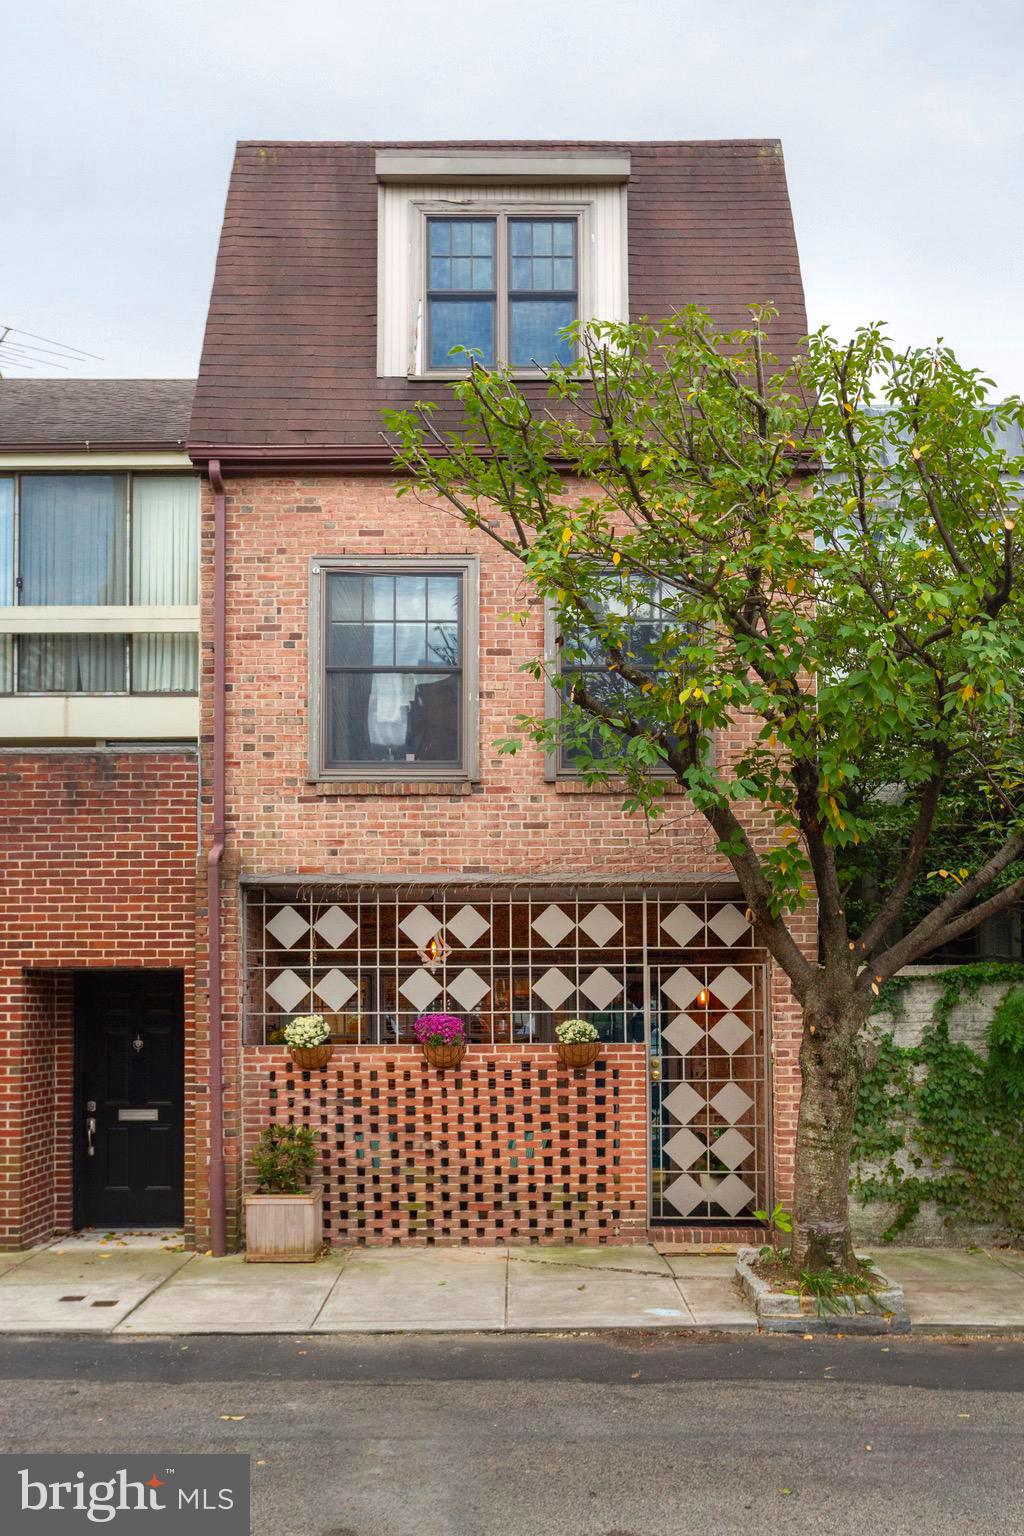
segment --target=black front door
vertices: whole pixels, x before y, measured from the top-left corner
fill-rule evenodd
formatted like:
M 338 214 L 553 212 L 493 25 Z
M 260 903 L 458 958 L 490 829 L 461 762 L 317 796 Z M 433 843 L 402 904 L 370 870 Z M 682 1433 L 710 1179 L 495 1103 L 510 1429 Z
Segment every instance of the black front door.
M 137 971 L 78 972 L 75 981 L 76 1121 L 75 1218 L 77 1226 L 124 1226 L 179 1225 L 183 1218 L 183 1115 L 184 1081 L 183 978 L 178 971 Z

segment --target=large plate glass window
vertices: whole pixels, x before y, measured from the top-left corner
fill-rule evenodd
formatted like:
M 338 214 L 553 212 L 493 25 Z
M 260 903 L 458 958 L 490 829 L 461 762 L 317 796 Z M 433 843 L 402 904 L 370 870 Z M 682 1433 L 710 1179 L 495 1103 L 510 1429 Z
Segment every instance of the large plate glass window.
M 359 568 L 341 566 L 324 570 L 320 592 L 321 708 L 320 771 L 327 774 L 357 774 L 368 771 L 461 774 L 467 767 L 468 674 L 470 635 L 470 579 L 476 566 L 466 564 Z
M 485 365 L 507 364 L 516 369 L 534 370 L 574 360 L 574 348 L 559 332 L 579 317 L 578 217 L 520 216 L 498 213 L 488 218 L 430 216 L 427 220 L 426 286 L 428 367 L 436 371 L 461 367 L 463 359 L 449 355 L 456 346 L 475 350 Z
M 195 475 L 67 474 L 23 474 L 0 478 L 0 608 L 71 608 L 194 607 L 198 604 L 199 484 Z M 0 691 L 32 693 L 195 693 L 198 686 L 198 636 L 193 632 L 135 633 L 89 632 L 87 622 L 81 632 L 0 634 Z

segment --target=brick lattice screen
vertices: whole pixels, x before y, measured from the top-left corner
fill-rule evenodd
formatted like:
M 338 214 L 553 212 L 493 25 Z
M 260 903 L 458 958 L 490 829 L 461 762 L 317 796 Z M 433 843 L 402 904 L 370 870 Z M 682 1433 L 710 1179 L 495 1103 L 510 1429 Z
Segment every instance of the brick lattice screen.
M 577 1076 L 559 1065 L 555 1046 L 471 1048 L 460 1069 L 439 1073 L 429 1067 L 416 1047 L 340 1048 L 322 1072 L 297 1071 L 282 1048 L 246 1050 L 245 1130 L 247 1150 L 270 1119 L 310 1125 L 323 1137 L 324 1237 L 333 1244 L 618 1243 L 642 1240 L 646 1229 L 647 1183 L 645 1051 L 636 1045 L 610 1046 L 591 1070 Z

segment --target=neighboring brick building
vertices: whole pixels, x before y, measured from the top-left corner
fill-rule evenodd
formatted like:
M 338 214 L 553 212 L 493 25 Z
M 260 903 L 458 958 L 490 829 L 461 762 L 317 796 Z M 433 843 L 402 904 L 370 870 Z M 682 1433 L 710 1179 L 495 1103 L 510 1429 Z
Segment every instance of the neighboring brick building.
M 505 615 L 525 602 L 517 566 L 438 508 L 399 497 L 380 432 L 380 408 L 432 395 L 444 403 L 455 341 L 520 368 L 529 391 L 531 360 L 559 355 L 558 327 L 573 317 L 659 315 L 696 300 L 726 323 L 742 323 L 752 302 L 776 304 L 775 348 L 785 352 L 805 331 L 801 283 L 780 147 L 774 141 L 694 144 L 241 144 L 232 176 L 189 437 L 191 457 L 208 475 L 204 496 L 203 842 L 221 915 L 211 1011 L 200 988 L 197 1039 L 222 1032 L 228 1240 L 237 1233 L 244 1153 L 268 1115 L 301 1118 L 322 1132 L 327 1235 L 353 1241 L 624 1240 L 663 1222 L 704 1237 L 728 1230 L 789 1184 L 795 1116 L 797 1025 L 788 989 L 754 940 L 733 878 L 705 824 L 681 795 L 657 831 L 622 813 L 618 794 L 585 789 L 568 763 L 497 753 L 518 712 L 545 708 L 544 690 L 517 669 L 546 646 L 543 609 L 525 630 Z M 461 1070 L 437 1077 L 408 1042 L 416 1013 L 442 1007 L 467 1019 L 473 1043 Z M 313 1009 L 330 1016 L 337 1048 L 329 1068 L 298 1074 L 270 1038 L 291 1015 Z M 556 1020 L 581 1013 L 597 1022 L 608 1049 L 585 1079 L 558 1069 L 552 1039 Z M 209 1239 L 200 1196 L 196 1236 Z
M 192 1193 L 184 1143 L 195 1086 L 192 1063 L 198 779 L 197 753 L 198 478 L 183 450 L 193 381 L 0 380 L 0 928 L 0 1247 L 23 1247 L 77 1224 L 179 1223 Z

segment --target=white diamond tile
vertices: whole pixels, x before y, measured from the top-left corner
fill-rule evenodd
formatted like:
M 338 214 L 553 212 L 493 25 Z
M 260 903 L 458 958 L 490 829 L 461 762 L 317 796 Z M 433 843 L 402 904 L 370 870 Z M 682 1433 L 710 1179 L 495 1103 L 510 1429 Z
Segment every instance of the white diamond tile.
M 721 971 L 713 975 L 709 981 L 709 990 L 729 1009 L 733 1009 L 751 989 L 751 980 L 732 967 L 727 967 Z
M 737 1129 L 731 1128 L 712 1142 L 711 1149 L 715 1157 L 732 1171 L 754 1151 L 754 1145 Z
M 290 949 L 308 931 L 309 922 L 293 906 L 284 906 L 266 925 L 266 929 L 280 945 Z
M 680 1128 L 663 1144 L 663 1151 L 674 1164 L 682 1169 L 688 1169 L 702 1156 L 708 1151 L 706 1145 L 689 1128 Z
M 337 948 L 356 930 L 356 924 L 352 918 L 338 906 L 333 906 L 318 919 L 314 926 L 316 931 L 329 947 Z
M 755 1192 L 735 1174 L 730 1174 L 716 1186 L 709 1197 L 732 1217 L 736 1217 L 754 1197 Z
M 447 983 L 447 994 L 460 1006 L 471 1011 L 490 990 L 489 983 L 470 968 L 465 968 Z
M 682 1012 L 662 1032 L 662 1040 L 668 1042 L 680 1055 L 686 1055 L 704 1036 L 704 1030 L 688 1015 Z
M 729 1012 L 717 1021 L 709 1033 L 719 1047 L 731 1056 L 752 1036 L 752 1030 L 736 1014 Z
M 702 988 L 703 983 L 697 979 L 687 967 L 680 967 L 661 982 L 661 989 L 680 1009 L 687 1009 Z
M 439 932 L 442 926 L 441 921 L 423 905 L 419 905 L 398 924 L 400 928 L 417 948 L 423 949 Z
M 743 912 L 734 904 L 728 903 L 711 914 L 708 919 L 708 927 L 723 944 L 729 947 L 734 946 L 742 936 L 748 932 L 750 924 Z
M 472 947 L 487 930 L 491 924 L 477 909 L 467 903 L 446 922 L 445 930 L 447 935 L 454 938 L 463 947 Z
M 661 926 L 680 948 L 688 946 L 704 925 L 703 917 L 686 903 L 680 902 L 661 920 Z
M 601 967 L 580 982 L 580 991 L 599 1009 L 605 1009 L 623 990 L 622 982 L 614 977 L 605 967 Z
M 555 967 L 550 967 L 533 985 L 532 990 L 552 1009 L 558 1009 L 575 990 L 574 983 Z
M 730 1124 L 734 1124 L 749 1108 L 753 1102 L 749 1095 L 734 1082 L 730 1082 L 712 1097 L 711 1104 L 718 1114 Z
M 664 1189 L 663 1196 L 681 1215 L 687 1216 L 707 1197 L 695 1179 L 690 1174 L 683 1174 Z
M 267 987 L 267 994 L 286 1012 L 294 1012 L 307 997 L 309 992 L 308 983 L 300 978 L 295 972 L 289 969 L 282 972 Z
M 356 992 L 356 985 L 343 973 L 337 969 L 332 969 L 321 981 L 314 985 L 314 993 L 325 1002 L 330 1010 L 335 1011 L 340 1010 Z
M 663 1108 L 668 1110 L 679 1121 L 684 1124 L 692 1121 L 705 1107 L 705 1099 L 689 1084 L 684 1082 L 677 1085 L 663 1098 Z
M 603 947 L 618 934 L 622 927 L 622 922 L 607 906 L 601 904 L 595 907 L 580 920 L 579 927 L 596 946 Z
M 441 984 L 427 971 L 421 968 L 416 971 L 400 985 L 399 990 L 416 1009 L 422 1011 L 442 992 Z
M 575 920 L 556 904 L 551 904 L 532 921 L 532 928 L 551 948 L 561 943 L 575 926 Z

